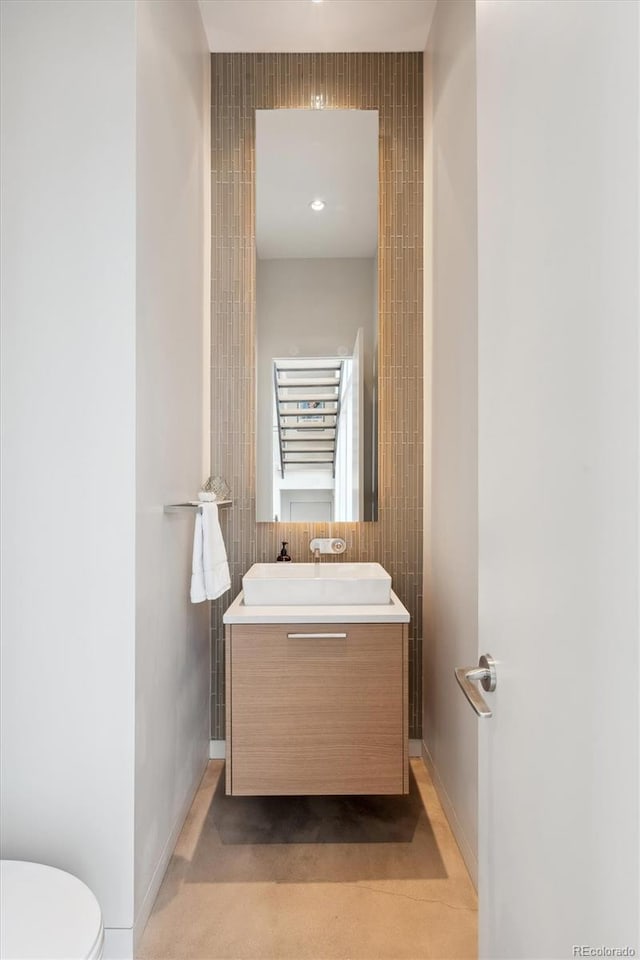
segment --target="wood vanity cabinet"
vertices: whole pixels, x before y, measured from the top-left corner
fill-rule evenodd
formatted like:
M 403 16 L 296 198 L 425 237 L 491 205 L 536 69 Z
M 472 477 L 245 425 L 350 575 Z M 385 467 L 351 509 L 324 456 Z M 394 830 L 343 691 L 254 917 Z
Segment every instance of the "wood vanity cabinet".
M 400 794 L 408 792 L 408 628 L 406 623 L 301 623 L 227 624 L 226 629 L 226 793 L 234 795 L 279 795 Z

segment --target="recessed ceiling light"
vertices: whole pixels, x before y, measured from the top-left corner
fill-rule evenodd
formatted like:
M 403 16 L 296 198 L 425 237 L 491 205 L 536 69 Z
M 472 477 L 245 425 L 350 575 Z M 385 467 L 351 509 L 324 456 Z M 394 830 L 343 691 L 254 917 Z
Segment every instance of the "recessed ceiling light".
M 322 211 L 325 207 L 325 201 L 319 198 L 315 199 L 309 204 L 312 210 L 317 212 Z
M 311 0 L 312 3 L 316 3 L 317 4 L 322 2 L 322 0 Z

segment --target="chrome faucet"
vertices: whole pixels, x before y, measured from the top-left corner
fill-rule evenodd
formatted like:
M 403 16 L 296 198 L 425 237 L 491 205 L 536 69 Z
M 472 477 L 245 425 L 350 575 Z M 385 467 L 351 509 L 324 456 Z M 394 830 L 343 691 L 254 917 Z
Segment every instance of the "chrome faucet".
M 331 554 L 341 554 L 345 552 L 347 548 L 345 540 L 341 538 L 313 538 L 310 542 L 309 547 L 313 554 L 314 563 L 319 564 L 322 553 Z

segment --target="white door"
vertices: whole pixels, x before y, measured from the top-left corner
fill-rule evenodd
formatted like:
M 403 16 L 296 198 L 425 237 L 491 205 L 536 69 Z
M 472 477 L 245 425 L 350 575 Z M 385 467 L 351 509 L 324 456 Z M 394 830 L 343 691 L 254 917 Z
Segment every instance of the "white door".
M 480 0 L 477 6 L 479 261 L 479 650 L 497 659 L 497 690 L 484 695 L 494 715 L 479 722 L 480 956 L 492 958 L 560 958 L 625 955 L 602 950 L 638 951 L 638 433 L 638 5 L 632 0 L 499 0 Z

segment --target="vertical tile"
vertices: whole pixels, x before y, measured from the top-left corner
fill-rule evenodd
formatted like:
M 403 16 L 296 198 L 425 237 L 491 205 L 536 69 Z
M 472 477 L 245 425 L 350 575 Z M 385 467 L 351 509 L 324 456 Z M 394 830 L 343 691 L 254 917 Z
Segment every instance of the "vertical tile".
M 305 559 L 312 536 L 345 536 L 350 561 L 378 559 L 393 576 L 394 588 L 410 612 L 410 737 L 421 736 L 421 707 L 423 471 L 422 374 L 423 138 L 422 59 L 421 53 L 212 54 L 212 358 L 211 472 L 225 475 L 233 491 L 234 505 L 226 514 L 224 534 L 228 549 L 233 596 L 241 589 L 241 576 L 253 562 L 274 560 L 281 537 L 288 539 L 292 556 Z M 256 523 L 255 514 L 255 199 L 255 109 L 308 108 L 314 94 L 323 92 L 327 108 L 378 109 L 380 134 L 379 173 L 379 474 L 378 523 L 290 524 Z M 230 595 L 212 603 L 212 738 L 224 738 L 224 650 L 222 617 Z

